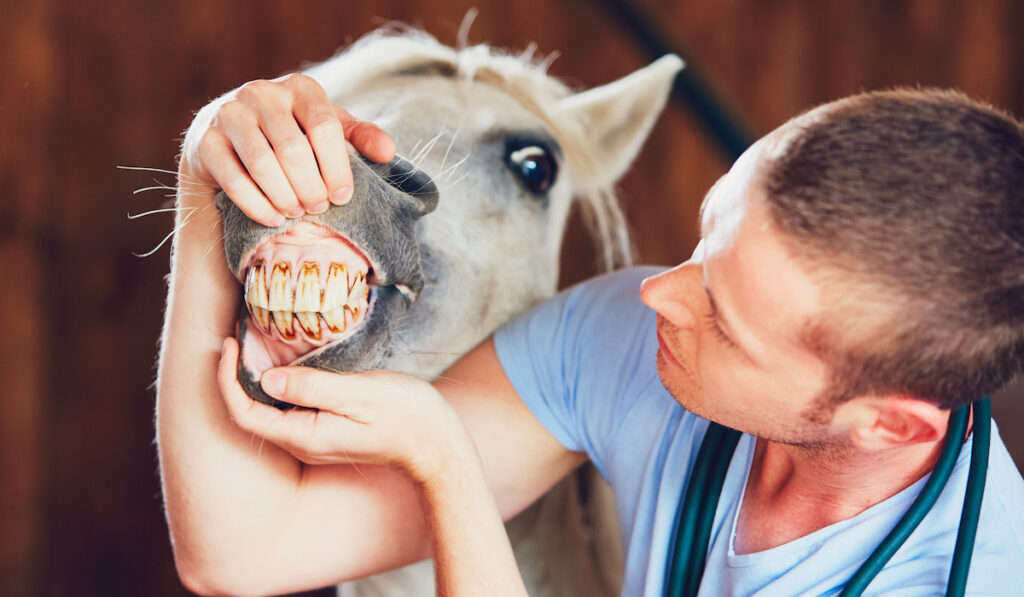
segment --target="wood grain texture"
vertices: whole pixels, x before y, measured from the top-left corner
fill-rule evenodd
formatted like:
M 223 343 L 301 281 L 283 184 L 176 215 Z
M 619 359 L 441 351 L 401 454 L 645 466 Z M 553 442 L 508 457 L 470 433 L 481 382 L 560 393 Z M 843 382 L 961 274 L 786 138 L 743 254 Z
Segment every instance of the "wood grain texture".
M 0 326 L 6 332 L 0 360 L 6 385 L 0 422 L 0 502 L 4 517 L 0 543 L 0 585 L 5 595 L 185 595 L 174 571 L 161 506 L 153 443 L 153 375 L 168 259 L 166 246 L 144 260 L 131 254 L 151 250 L 172 229 L 170 214 L 128 221 L 126 215 L 171 205 L 166 189 L 132 193 L 137 188 L 175 183 L 172 175 L 118 170 L 117 165 L 174 170 L 178 142 L 194 111 L 215 96 L 252 78 L 275 76 L 331 55 L 336 49 L 388 20 L 420 25 L 451 44 L 468 8 L 481 8 L 469 40 L 521 49 L 534 41 L 541 53 L 559 52 L 551 71 L 580 86 L 598 85 L 624 75 L 649 61 L 593 1 L 578 0 L 501 2 L 396 0 L 358 2 L 258 0 L 105 1 L 7 0 L 0 26 L 0 268 L 7 284 L 0 288 Z M 955 86 L 1024 116 L 1024 3 L 1007 0 L 952 1 L 912 0 L 635 0 L 679 46 L 756 134 L 762 134 L 815 104 L 865 89 L 918 84 Z M 685 108 L 672 104 L 621 186 L 641 262 L 671 264 L 686 258 L 696 242 L 696 213 L 704 193 L 728 166 Z M 575 222 L 563 251 L 564 285 L 595 272 L 590 242 Z M 994 402 L 1003 435 L 1024 462 L 1022 389 Z

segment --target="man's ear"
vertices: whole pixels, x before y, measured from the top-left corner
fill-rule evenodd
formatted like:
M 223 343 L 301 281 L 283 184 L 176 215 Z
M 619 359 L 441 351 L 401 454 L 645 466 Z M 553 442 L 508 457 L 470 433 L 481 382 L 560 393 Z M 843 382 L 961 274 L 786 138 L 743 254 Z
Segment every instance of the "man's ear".
M 617 81 L 572 95 L 560 101 L 558 108 L 562 113 L 583 120 L 597 160 L 595 175 L 602 179 L 589 182 L 597 187 L 610 186 L 624 173 L 636 155 L 666 103 L 674 78 L 683 67 L 683 61 L 675 55 L 666 55 L 653 63 Z
M 848 428 L 851 441 L 862 450 L 876 451 L 927 442 L 937 441 L 945 435 L 950 412 L 924 400 L 902 397 L 856 397 L 838 408 L 835 420 Z

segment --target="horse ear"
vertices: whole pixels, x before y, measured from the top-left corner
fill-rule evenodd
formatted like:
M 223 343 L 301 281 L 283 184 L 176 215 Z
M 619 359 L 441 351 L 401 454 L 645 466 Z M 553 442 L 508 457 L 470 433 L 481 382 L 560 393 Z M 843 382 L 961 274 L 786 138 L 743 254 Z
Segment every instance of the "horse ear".
M 677 55 L 666 55 L 649 65 L 617 81 L 570 96 L 560 101 L 560 110 L 583 120 L 586 133 L 595 150 L 595 173 L 601 179 L 588 181 L 599 186 L 611 185 L 623 175 L 640 149 L 667 100 L 675 76 L 685 65 Z

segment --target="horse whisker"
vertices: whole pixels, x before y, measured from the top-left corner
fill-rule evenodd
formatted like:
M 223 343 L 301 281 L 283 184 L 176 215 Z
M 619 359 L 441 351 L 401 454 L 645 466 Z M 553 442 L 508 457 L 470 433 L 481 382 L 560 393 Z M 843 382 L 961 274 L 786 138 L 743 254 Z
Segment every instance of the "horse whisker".
M 445 185 L 448 187 L 453 188 L 455 187 L 469 176 L 470 172 L 466 172 L 462 173 L 464 174 L 454 181 L 450 182 L 445 180 Z
M 174 208 L 177 209 L 187 210 L 187 212 L 180 223 L 159 242 L 158 245 L 149 251 L 141 254 L 132 252 L 132 255 L 141 258 L 145 258 L 154 254 L 186 224 L 192 215 L 198 209 L 193 207 L 194 208 Z
M 417 154 L 409 160 L 417 170 L 426 156 L 433 148 L 441 137 L 447 132 L 446 125 L 443 124 L 438 133 L 434 137 L 427 141 Z
M 464 120 L 460 120 L 459 124 L 456 129 L 451 135 L 451 139 L 448 145 L 442 158 L 441 163 L 439 169 L 443 171 L 444 170 L 446 161 L 453 147 L 456 140 L 461 132 Z
M 144 171 L 169 174 L 176 176 L 179 180 L 184 179 L 197 183 L 202 183 L 197 178 L 182 174 L 176 171 L 159 168 L 118 165 L 115 168 L 120 169 L 134 171 Z
M 161 184 L 157 186 L 144 187 L 134 190 L 132 194 L 136 195 L 140 193 L 155 190 L 176 190 L 176 187 Z
M 446 169 L 444 169 L 435 176 L 435 180 L 444 178 L 445 177 L 450 177 L 458 167 L 462 166 L 469 158 L 468 152 L 463 158 L 456 162 Z
M 147 216 L 161 213 L 176 212 L 188 208 L 180 207 L 173 207 L 169 208 L 165 208 L 152 210 L 135 214 L 128 213 L 126 217 L 130 220 L 134 220 Z

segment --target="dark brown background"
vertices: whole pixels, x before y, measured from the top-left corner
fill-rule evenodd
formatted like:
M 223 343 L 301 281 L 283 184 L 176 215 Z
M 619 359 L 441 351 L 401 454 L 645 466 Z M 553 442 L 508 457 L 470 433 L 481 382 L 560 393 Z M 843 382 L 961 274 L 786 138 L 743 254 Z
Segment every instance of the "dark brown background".
M 422 26 L 450 44 L 465 12 L 474 4 L 481 9 L 469 40 L 519 48 L 535 41 L 542 52 L 561 52 L 551 71 L 581 85 L 596 85 L 626 74 L 647 61 L 597 3 L 580 0 L 401 0 L 370 2 L 255 0 L 108 1 L 4 0 L 0 28 L 0 322 L 3 393 L 0 421 L 0 592 L 6 595 L 180 595 L 162 515 L 155 461 L 152 382 L 168 258 L 166 246 L 145 260 L 131 254 L 151 250 L 172 227 L 168 213 L 129 222 L 126 215 L 167 205 L 166 191 L 132 192 L 157 180 L 173 184 L 173 176 L 118 170 L 117 165 L 174 169 L 177 144 L 194 111 L 210 98 L 249 79 L 276 75 L 330 55 L 337 48 L 391 18 Z M 658 21 L 758 135 L 808 106 L 857 91 L 901 84 L 955 85 L 1024 116 L 1024 3 L 1008 0 L 944 1 L 642 0 L 637 3 Z M 671 105 L 623 187 L 642 262 L 675 263 L 687 256 L 694 242 L 696 205 L 727 165 L 684 108 Z M 1022 463 L 1024 416 L 1019 390 L 1014 398 L 997 401 L 1002 433 Z M 566 282 L 592 272 L 588 241 L 576 229 L 565 250 Z

